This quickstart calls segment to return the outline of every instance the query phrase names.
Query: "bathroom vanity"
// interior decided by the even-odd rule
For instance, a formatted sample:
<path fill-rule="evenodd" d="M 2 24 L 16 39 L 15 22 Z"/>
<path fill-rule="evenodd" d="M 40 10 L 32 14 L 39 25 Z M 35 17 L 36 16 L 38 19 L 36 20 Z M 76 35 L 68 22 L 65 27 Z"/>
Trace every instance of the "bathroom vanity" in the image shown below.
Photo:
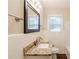
<path fill-rule="evenodd" d="M 43 41 L 37 42 L 40 40 L 37 40 L 35 41 L 25 48 L 24 49 L 24 58 L 27 59 L 50 59 L 51 57 L 51 52 L 49 42 L 45 42 Z"/>
<path fill-rule="evenodd" d="M 57 54 L 53 51 L 54 53 L 52 53 L 51 47 L 48 40 L 43 40 L 43 39 L 40 39 L 40 38 L 34 41 L 31 43 L 23 49 L 23 52 L 24 52 L 24 57 L 25 59 L 53 59 L 54 58 L 54 59 L 56 59 L 56 56 L 55 55 Z M 55 56 L 55 58 L 54 57 Z M 53 49 L 54 50 L 54 49 Z M 52 57 L 53 57 L 53 58 Z"/>
<path fill-rule="evenodd" d="M 41 59 L 39 58 L 44 59 L 49 59 L 51 57 L 51 53 L 49 49 L 50 48 L 45 48 L 44 46 L 44 48 L 36 46 L 33 47 L 28 51 L 25 53 L 25 59 Z"/>

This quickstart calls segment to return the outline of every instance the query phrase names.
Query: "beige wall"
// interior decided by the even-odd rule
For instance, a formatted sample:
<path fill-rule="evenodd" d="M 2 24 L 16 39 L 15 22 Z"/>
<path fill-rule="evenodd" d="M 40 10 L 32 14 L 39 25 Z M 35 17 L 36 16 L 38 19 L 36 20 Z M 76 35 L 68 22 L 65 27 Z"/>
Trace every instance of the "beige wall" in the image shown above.
<path fill-rule="evenodd" d="M 23 7 L 24 5 L 24 0 L 8 0 L 8 13 L 15 16 L 23 18 L 24 12 L 23 13 L 24 9 Z"/>
<path fill-rule="evenodd" d="M 25 1 L 23 0 L 8 0 L 8 14 L 21 18 L 25 17 L 23 16 L 24 14 L 23 10 L 24 10 L 23 6 L 24 6 L 23 2 Z M 23 20 L 22 20 L 18 22 L 16 22 L 14 17 L 10 16 L 8 16 L 8 34 L 14 34 L 23 33 L 23 26 L 24 28 Z"/>
<path fill-rule="evenodd" d="M 59 53 L 65 53 L 66 51 L 65 52 L 65 47 L 68 43 L 69 45 L 70 40 L 69 42 L 70 38 L 69 40 L 69 31 L 70 33 L 69 29 L 69 25 L 70 21 L 69 16 L 69 9 L 45 9 L 44 16 L 44 33 L 43 33 L 45 37 L 51 41 L 53 45 L 54 44 L 57 48 L 58 46 L 60 50 Z M 47 25 L 48 27 L 48 15 L 62 15 L 63 17 L 63 30 L 60 32 L 49 32 Z"/>
<path fill-rule="evenodd" d="M 8 25 L 8 32 L 9 36 L 11 34 L 18 34 L 23 33 L 24 30 L 22 29 L 24 28 L 23 24 L 23 20 L 21 20 L 18 22 L 16 22 L 14 17 L 8 16 L 8 22 L 9 20 Z"/>

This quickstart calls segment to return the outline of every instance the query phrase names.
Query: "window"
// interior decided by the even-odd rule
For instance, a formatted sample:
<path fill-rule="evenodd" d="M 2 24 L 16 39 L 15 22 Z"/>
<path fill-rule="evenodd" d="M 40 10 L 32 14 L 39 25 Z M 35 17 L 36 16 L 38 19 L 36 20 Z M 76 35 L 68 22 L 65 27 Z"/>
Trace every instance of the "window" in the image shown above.
<path fill-rule="evenodd" d="M 61 16 L 49 16 L 49 31 L 54 32 L 60 32 L 61 30 Z"/>

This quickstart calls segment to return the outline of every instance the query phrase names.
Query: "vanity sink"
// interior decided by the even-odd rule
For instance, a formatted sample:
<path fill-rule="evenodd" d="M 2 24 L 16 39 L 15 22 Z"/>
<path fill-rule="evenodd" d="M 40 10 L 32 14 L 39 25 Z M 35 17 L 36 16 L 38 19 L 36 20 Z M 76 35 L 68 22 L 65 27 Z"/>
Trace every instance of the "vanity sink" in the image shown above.
<path fill-rule="evenodd" d="M 49 48 L 49 44 L 45 43 L 40 43 L 38 46 L 38 48 Z"/>

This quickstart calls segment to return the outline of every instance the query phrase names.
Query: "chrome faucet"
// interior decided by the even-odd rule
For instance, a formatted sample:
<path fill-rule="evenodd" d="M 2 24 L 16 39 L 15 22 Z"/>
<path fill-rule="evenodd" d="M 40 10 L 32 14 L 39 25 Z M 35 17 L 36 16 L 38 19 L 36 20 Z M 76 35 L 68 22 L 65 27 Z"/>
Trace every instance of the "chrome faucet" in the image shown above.
<path fill-rule="evenodd" d="M 36 38 L 36 42 L 37 44 L 40 43 L 41 40 L 43 40 L 43 38 L 39 36 L 39 37 Z"/>

